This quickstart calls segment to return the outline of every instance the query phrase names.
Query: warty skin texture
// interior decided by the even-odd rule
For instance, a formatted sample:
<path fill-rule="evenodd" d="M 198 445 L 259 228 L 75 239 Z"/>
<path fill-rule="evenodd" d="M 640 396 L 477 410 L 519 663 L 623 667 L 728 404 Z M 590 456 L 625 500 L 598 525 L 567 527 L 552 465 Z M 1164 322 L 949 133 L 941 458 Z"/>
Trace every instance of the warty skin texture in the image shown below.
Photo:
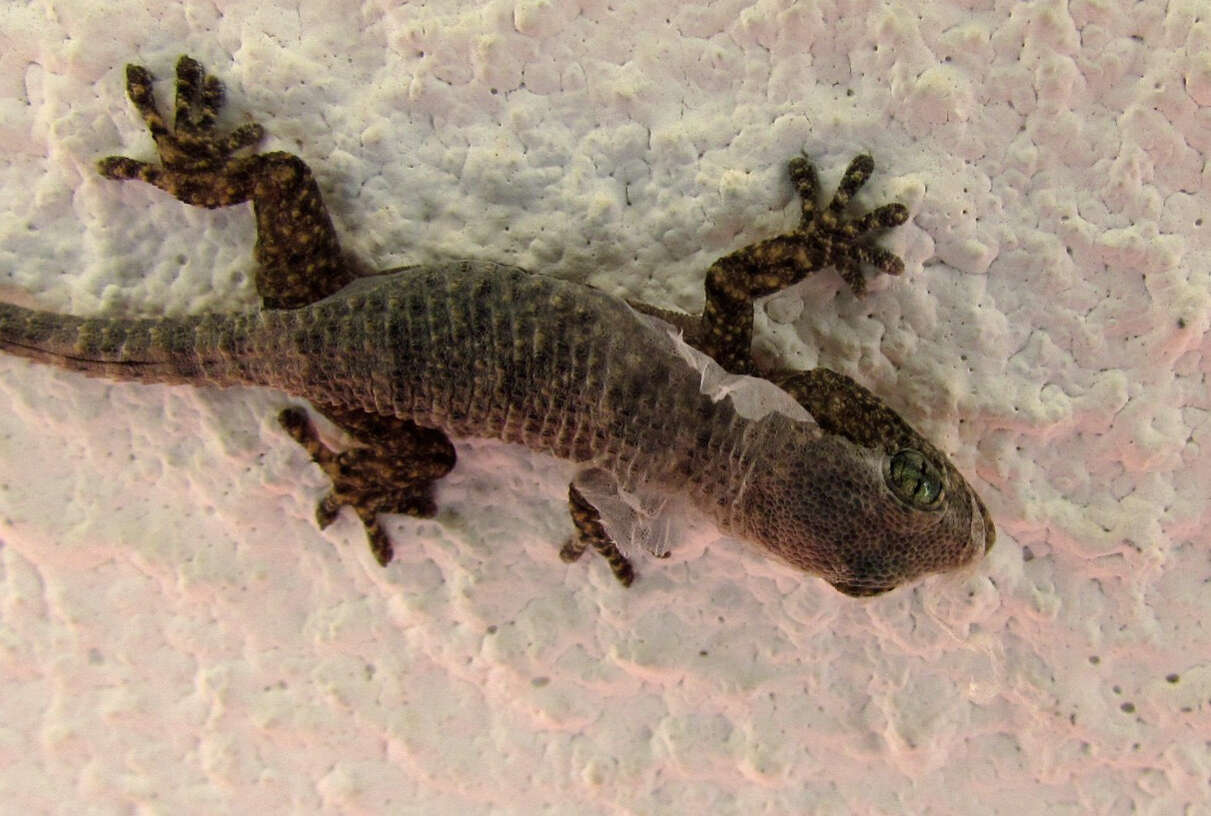
<path fill-rule="evenodd" d="M 186 57 L 179 64 L 176 135 L 169 132 L 150 98 L 150 74 L 135 65 L 127 68 L 128 93 L 158 141 L 163 167 L 114 156 L 100 163 L 107 177 L 143 179 L 201 207 L 252 201 L 258 224 L 258 287 L 266 307 L 256 313 L 135 320 L 69 317 L 0 304 L 0 350 L 111 379 L 198 385 L 272 387 L 304 399 L 352 434 L 362 446 L 337 455 L 317 441 L 302 411 L 284 411 L 282 423 L 334 480 L 334 490 L 316 512 L 323 526 L 347 503 L 359 512 L 380 564 L 391 561 L 391 546 L 376 520 L 383 511 L 433 515 L 432 484 L 455 464 L 446 436 L 500 438 L 610 473 L 623 490 L 679 492 L 723 527 L 851 595 L 875 595 L 924 574 L 968 565 L 992 545 L 995 530 L 981 501 L 947 458 L 869 391 L 829 369 L 767 374 L 812 415 L 807 421 L 774 411 L 756 420 L 739 416 L 729 398 L 716 400 L 701 392 L 701 375 L 677 350 L 669 323 L 691 344 L 740 374 L 755 371 L 750 352 L 752 298 L 784 288 L 824 265 L 835 265 L 858 291 L 860 262 L 897 273 L 900 259 L 861 241 L 870 230 L 903 222 L 908 212 L 890 204 L 847 222 L 841 216 L 850 196 L 871 172 L 870 158 L 855 159 L 827 210 L 816 211 L 816 176 L 804 159 L 791 161 L 791 177 L 804 200 L 801 229 L 748 246 L 719 260 L 708 275 L 708 307 L 699 318 L 636 304 L 645 314 L 596 289 L 488 262 L 454 261 L 353 280 L 307 166 L 290 154 L 229 155 L 260 137 L 246 126 L 225 139 L 211 133 L 218 84 Z M 573 483 L 569 499 L 578 535 L 560 554 L 572 561 L 589 545 L 606 557 L 619 580 L 628 585 L 634 573 Z"/>

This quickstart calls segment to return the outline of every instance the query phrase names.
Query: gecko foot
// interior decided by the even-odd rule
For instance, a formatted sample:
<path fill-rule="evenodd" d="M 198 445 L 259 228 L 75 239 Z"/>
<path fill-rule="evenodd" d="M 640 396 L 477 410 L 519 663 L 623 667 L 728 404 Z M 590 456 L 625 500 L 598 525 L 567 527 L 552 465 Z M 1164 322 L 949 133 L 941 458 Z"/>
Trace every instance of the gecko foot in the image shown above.
<path fill-rule="evenodd" d="M 891 252 L 868 242 L 873 233 L 905 223 L 909 209 L 897 203 L 880 206 L 866 212 L 847 217 L 847 210 L 855 192 L 867 181 L 873 169 L 873 159 L 865 154 L 852 159 L 831 201 L 822 208 L 817 204 L 818 182 L 814 168 L 805 155 L 794 158 L 787 164 L 791 180 L 802 201 L 800 226 L 790 232 L 752 244 L 715 261 L 706 274 L 706 299 L 697 346 L 728 370 L 737 373 L 754 373 L 755 366 L 751 358 L 753 299 L 770 295 L 795 284 L 812 272 L 832 265 L 855 294 L 863 294 L 866 284 L 861 270 L 864 265 L 893 276 L 903 273 L 903 261 Z"/>
<path fill-rule="evenodd" d="M 222 85 L 218 79 L 205 73 L 198 61 L 183 55 L 177 63 L 174 126 L 170 129 L 157 108 L 152 91 L 153 77 L 145 67 L 129 64 L 126 69 L 127 95 L 147 126 L 155 142 L 161 163 L 160 167 L 125 157 L 113 156 L 102 159 L 97 167 L 102 175 L 115 180 L 139 179 L 159 187 L 188 203 L 210 208 L 236 203 L 247 199 L 247 195 L 240 196 L 239 185 L 214 185 L 213 174 L 221 173 L 232 160 L 231 156 L 236 151 L 255 144 L 264 137 L 263 127 L 254 123 L 242 125 L 225 136 L 219 135 L 214 126 L 223 98 Z M 223 196 L 224 186 L 229 186 L 228 196 Z"/>
<path fill-rule="evenodd" d="M 393 546 L 377 520 L 380 513 L 397 513 L 426 519 L 436 514 L 437 508 L 432 495 L 435 482 L 452 469 L 455 459 L 454 450 L 443 433 L 402 420 L 364 416 L 356 430 L 364 433 L 370 424 L 389 426 L 390 435 L 365 434 L 371 438 L 386 440 L 391 448 L 357 447 L 336 453 L 321 442 L 307 413 L 300 408 L 286 408 L 279 416 L 279 423 L 311 456 L 332 481 L 334 487 L 317 505 L 316 518 L 321 530 L 332 523 L 343 506 L 352 506 L 365 527 L 372 553 L 379 564 L 385 566 L 393 559 Z"/>
<path fill-rule="evenodd" d="M 787 165 L 791 179 L 801 199 L 801 225 L 789 235 L 811 247 L 811 252 L 823 260 L 817 266 L 834 266 L 855 294 L 860 295 L 865 292 L 865 279 L 860 270 L 861 266 L 870 266 L 885 274 L 898 275 L 904 271 L 903 261 L 891 252 L 864 242 L 873 232 L 899 226 L 908 219 L 908 208 L 898 203 L 883 205 L 852 218 L 845 218 L 845 211 L 857 191 L 869 178 L 874 168 L 873 159 L 868 155 L 859 155 L 852 160 L 827 207 L 819 211 L 816 206 L 817 182 L 814 167 L 804 154 L 791 160 Z"/>

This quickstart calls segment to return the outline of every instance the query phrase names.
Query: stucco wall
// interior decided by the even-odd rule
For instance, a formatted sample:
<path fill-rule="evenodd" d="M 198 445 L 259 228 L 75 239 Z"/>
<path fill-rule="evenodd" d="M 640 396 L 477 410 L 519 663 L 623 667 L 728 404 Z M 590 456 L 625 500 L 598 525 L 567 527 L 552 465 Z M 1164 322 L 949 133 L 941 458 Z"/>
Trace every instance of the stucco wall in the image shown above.
<path fill-rule="evenodd" d="M 827 272 L 768 302 L 759 321 L 763 349 L 794 366 L 829 365 L 859 378 L 950 452 L 988 502 L 999 529 L 998 547 L 970 573 L 928 579 L 874 600 L 852 601 L 692 519 L 668 562 L 641 561 L 636 586 L 623 591 L 598 559 L 565 566 L 556 552 L 567 531 L 564 464 L 495 444 L 462 444 L 436 521 L 393 520 L 397 563 L 377 568 L 351 515 L 321 534 L 311 519 L 325 480 L 273 421 L 283 395 L 113 385 L 0 358 L 0 797 L 13 812 L 764 813 L 1175 812 L 1209 797 L 1211 719 L 1208 374 L 1211 108 L 1211 12 L 1205 2 L 874 2 L 655 4 L 646 2 L 220 3 L 62 0 L 0 8 L 0 296 L 60 311 L 134 313 L 247 308 L 252 225 L 247 209 L 190 210 L 151 188 L 99 179 L 93 162 L 112 152 L 150 158 L 151 143 L 123 95 L 122 64 L 137 60 L 168 80 L 177 54 L 192 53 L 228 83 L 227 124 L 260 120 L 274 148 L 300 153 L 313 167 L 347 246 L 379 269 L 453 255 L 505 260 L 662 305 L 698 309 L 703 269 L 720 254 L 792 226 L 797 208 L 783 163 L 802 149 L 816 160 L 829 190 L 853 153 L 871 151 L 878 169 L 861 202 L 904 201 L 914 218 L 884 241 L 907 260 L 907 273 L 857 301 Z"/>

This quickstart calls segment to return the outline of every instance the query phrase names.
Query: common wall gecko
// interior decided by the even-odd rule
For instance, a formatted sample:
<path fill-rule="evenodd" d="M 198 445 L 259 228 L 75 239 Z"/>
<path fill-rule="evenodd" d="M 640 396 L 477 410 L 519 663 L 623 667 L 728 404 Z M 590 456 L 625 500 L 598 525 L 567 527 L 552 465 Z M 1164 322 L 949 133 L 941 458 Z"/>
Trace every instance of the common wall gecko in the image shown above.
<path fill-rule="evenodd" d="M 0 304 L 0 349 L 91 375 L 121 380 L 219 386 L 262 385 L 302 398 L 357 440 L 355 446 L 338 454 L 321 442 L 306 411 L 288 406 L 278 419 L 333 481 L 316 511 L 323 528 L 348 504 L 364 523 L 374 557 L 384 566 L 392 560 L 392 544 L 378 523 L 381 513 L 435 514 L 434 484 L 456 464 L 450 436 L 493 437 L 576 462 L 579 469 L 568 490 L 574 534 L 559 553 L 572 562 L 590 547 L 603 556 L 619 581 L 629 586 L 635 574 L 582 487 L 604 475 L 618 491 L 679 493 L 721 525 L 852 596 L 879 594 L 917 576 L 967 565 L 993 545 L 995 528 L 981 500 L 946 457 L 875 396 L 845 376 L 821 367 L 810 371 L 764 370 L 752 358 L 753 300 L 779 291 L 817 270 L 833 266 L 856 294 L 864 292 L 863 266 L 899 275 L 903 261 L 868 241 L 872 233 L 904 223 L 908 209 L 893 203 L 849 217 L 850 199 L 874 169 L 868 155 L 853 159 L 828 205 L 819 208 L 817 176 L 805 156 L 790 160 L 789 174 L 803 205 L 799 227 L 721 257 L 707 270 L 704 312 L 691 315 L 617 299 L 592 288 L 485 261 L 454 261 L 360 276 L 341 247 L 310 170 L 299 157 L 284 152 L 238 155 L 262 139 L 262 127 L 248 123 L 223 136 L 214 128 L 223 85 L 188 56 L 177 62 L 173 127 L 157 111 L 148 70 L 127 65 L 126 92 L 156 141 L 160 165 L 111 156 L 98 163 L 103 177 L 151 183 L 191 205 L 213 208 L 251 201 L 257 225 L 255 285 L 263 306 L 255 313 L 152 319 L 79 318 Z M 677 344 L 705 353 L 729 373 L 765 377 L 804 409 L 801 416 L 775 410 L 753 419 L 738 411 L 732 398 L 704 393 L 701 374 Z"/>

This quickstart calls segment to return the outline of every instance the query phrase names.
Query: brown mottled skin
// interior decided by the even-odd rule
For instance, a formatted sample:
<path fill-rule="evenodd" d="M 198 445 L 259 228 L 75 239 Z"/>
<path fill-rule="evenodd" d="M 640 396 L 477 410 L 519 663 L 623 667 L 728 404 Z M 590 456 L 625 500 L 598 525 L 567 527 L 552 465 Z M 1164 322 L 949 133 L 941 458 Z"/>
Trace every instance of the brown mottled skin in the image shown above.
<path fill-rule="evenodd" d="M 981 501 L 948 460 L 879 399 L 843 375 L 827 370 L 762 372 L 752 359 L 753 300 L 789 287 L 811 272 L 833 265 L 857 294 L 864 290 L 863 265 L 894 275 L 903 271 L 900 258 L 867 242 L 870 233 L 902 224 L 909 213 L 897 203 L 847 218 L 849 201 L 873 170 L 869 156 L 854 158 L 829 205 L 817 210 L 818 181 L 806 157 L 789 162 L 790 177 L 803 202 L 799 227 L 716 260 L 706 274 L 706 302 L 701 317 L 620 301 L 593 289 L 494 263 L 459 261 L 362 277 L 341 249 L 311 172 L 300 158 L 283 152 L 234 156 L 261 139 L 262 128 L 249 123 L 222 137 L 213 130 L 223 87 L 195 61 L 183 56 L 178 63 L 174 125 L 170 130 L 156 109 L 147 69 L 127 66 L 127 93 L 155 139 L 161 165 L 112 156 L 98 163 L 102 176 L 151 183 L 189 204 L 212 208 L 251 201 L 257 224 L 255 283 L 264 307 L 256 313 L 145 320 L 79 318 L 0 305 L 0 349 L 92 375 L 145 382 L 271 386 L 302 398 L 357 440 L 353 448 L 336 454 L 321 442 L 303 408 L 282 410 L 279 422 L 329 476 L 334 486 L 316 510 L 322 528 L 349 504 L 365 525 L 374 557 L 386 566 L 393 549 L 377 518 L 384 513 L 434 515 L 433 485 L 456 464 L 448 435 L 493 437 L 523 444 L 611 475 L 622 490 L 679 492 L 724 527 L 851 595 L 876 595 L 912 578 L 969 564 L 993 545 L 994 527 Z M 812 417 L 805 421 L 777 412 L 752 420 L 739 415 L 731 401 L 701 394 L 700 375 L 676 349 L 673 330 L 732 373 L 764 376 L 788 392 Z M 568 494 L 575 535 L 559 554 L 573 562 L 589 547 L 604 557 L 619 582 L 630 585 L 634 570 L 574 481 Z"/>

